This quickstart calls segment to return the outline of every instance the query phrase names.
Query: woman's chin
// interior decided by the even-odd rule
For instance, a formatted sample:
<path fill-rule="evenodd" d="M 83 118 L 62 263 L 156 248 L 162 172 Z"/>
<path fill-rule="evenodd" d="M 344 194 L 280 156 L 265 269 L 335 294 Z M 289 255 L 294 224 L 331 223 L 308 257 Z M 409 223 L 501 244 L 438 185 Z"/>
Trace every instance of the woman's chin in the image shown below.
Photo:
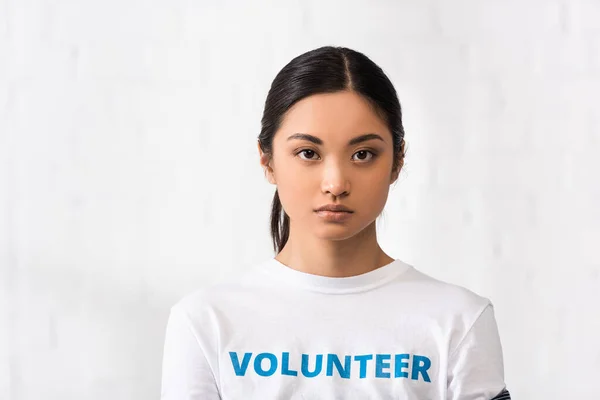
<path fill-rule="evenodd" d="M 351 238 L 360 232 L 353 226 L 338 224 L 331 224 L 331 225 L 319 227 L 314 234 L 319 238 L 325 240 L 331 240 L 338 241 L 345 240 Z"/>

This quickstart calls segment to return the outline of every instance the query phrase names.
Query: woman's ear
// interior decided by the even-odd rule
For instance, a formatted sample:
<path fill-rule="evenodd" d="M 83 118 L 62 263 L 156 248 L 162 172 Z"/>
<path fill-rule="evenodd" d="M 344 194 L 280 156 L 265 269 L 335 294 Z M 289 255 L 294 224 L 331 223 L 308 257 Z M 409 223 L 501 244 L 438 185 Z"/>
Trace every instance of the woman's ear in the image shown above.
<path fill-rule="evenodd" d="M 403 165 L 403 161 L 399 159 L 397 168 L 393 171 L 392 170 L 391 180 L 390 184 L 393 184 L 398 178 L 401 171 Z"/>
<path fill-rule="evenodd" d="M 402 140 L 401 147 L 400 151 L 397 157 L 396 163 L 397 167 L 392 171 L 391 180 L 390 184 L 394 183 L 397 180 L 402 169 L 404 164 L 405 154 L 405 142 L 406 141 Z"/>
<path fill-rule="evenodd" d="M 268 181 L 272 184 L 276 184 L 276 183 L 273 170 L 271 167 L 271 161 L 272 161 L 271 157 L 263 152 L 260 146 L 260 142 L 257 142 L 257 145 L 259 153 L 260 164 L 264 171 L 264 174 Z"/>

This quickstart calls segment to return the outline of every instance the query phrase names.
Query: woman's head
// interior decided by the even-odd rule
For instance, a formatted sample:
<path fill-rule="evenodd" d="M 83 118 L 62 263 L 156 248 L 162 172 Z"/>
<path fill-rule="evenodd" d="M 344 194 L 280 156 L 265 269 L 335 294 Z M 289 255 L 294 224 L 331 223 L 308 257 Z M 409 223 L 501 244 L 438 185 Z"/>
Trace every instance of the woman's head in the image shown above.
<path fill-rule="evenodd" d="M 386 203 L 390 184 L 396 181 L 404 162 L 404 130 L 402 125 L 401 108 L 395 89 L 380 67 L 363 54 L 347 48 L 326 46 L 305 53 L 293 59 L 276 76 L 267 95 L 258 144 L 262 164 L 269 182 L 277 186 L 273 200 L 271 216 L 271 231 L 275 252 L 281 251 L 289 237 L 291 223 L 296 230 L 330 240 L 341 240 L 354 236 L 373 223 L 382 211 Z M 324 219 L 314 210 L 326 204 L 342 204 L 354 212 L 342 222 L 332 222 Z"/>

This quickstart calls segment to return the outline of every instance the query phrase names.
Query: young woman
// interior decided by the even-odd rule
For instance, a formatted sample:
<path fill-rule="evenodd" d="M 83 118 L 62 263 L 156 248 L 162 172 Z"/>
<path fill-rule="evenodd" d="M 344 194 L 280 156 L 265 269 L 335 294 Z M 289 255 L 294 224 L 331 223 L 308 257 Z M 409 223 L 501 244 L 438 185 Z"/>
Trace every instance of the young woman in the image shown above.
<path fill-rule="evenodd" d="M 190 293 L 171 308 L 164 347 L 161 391 L 163 400 L 296 399 L 424 399 L 470 400 L 510 399 L 504 380 L 503 357 L 492 302 L 462 287 L 436 280 L 406 263 L 385 253 L 377 242 L 376 221 L 386 203 L 390 185 L 396 181 L 404 163 L 405 147 L 400 104 L 394 87 L 381 68 L 363 54 L 347 48 L 326 46 L 301 54 L 286 65 L 275 78 L 267 96 L 258 143 L 260 162 L 270 183 L 276 186 L 271 215 L 271 231 L 276 255 L 239 276 Z"/>

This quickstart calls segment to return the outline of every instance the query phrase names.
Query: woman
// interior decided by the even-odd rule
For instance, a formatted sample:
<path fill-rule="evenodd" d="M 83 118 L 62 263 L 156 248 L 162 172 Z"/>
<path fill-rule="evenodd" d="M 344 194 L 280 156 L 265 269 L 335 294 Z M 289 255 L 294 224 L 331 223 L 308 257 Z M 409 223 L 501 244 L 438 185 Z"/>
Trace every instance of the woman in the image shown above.
<path fill-rule="evenodd" d="M 269 182 L 276 186 L 271 215 L 271 230 L 276 256 L 245 271 L 242 275 L 189 294 L 172 307 L 167 326 L 163 360 L 162 400 L 267 399 L 510 399 L 504 383 L 503 356 L 492 304 L 489 300 L 459 286 L 435 280 L 406 263 L 385 253 L 377 243 L 376 222 L 386 203 L 390 185 L 396 181 L 404 163 L 405 147 L 400 105 L 394 87 L 382 70 L 365 55 L 347 48 L 326 46 L 301 54 L 284 67 L 275 78 L 267 96 L 258 143 L 259 159 Z"/>

